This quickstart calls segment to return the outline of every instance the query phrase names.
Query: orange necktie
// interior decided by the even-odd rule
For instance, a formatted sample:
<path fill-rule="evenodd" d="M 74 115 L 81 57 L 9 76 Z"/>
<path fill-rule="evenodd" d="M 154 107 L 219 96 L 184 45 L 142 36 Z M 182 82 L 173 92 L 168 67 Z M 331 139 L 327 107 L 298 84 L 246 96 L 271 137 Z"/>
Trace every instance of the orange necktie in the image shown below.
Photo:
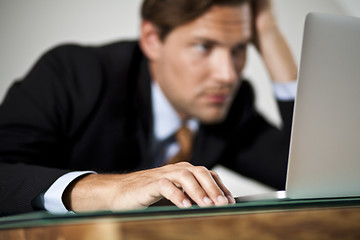
<path fill-rule="evenodd" d="M 176 141 L 178 142 L 180 148 L 177 154 L 176 154 L 167 161 L 166 164 L 172 164 L 184 161 L 190 161 L 191 156 L 192 152 L 192 144 L 194 135 L 188 127 L 184 126 L 183 126 L 179 128 L 175 134 Z"/>

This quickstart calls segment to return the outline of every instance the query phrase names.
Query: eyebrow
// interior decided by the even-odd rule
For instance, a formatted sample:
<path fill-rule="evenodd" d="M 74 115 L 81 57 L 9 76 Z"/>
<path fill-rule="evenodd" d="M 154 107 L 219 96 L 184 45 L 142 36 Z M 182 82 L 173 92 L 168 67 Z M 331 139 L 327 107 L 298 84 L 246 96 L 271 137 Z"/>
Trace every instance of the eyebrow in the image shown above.
<path fill-rule="evenodd" d="M 223 43 L 216 40 L 207 38 L 205 37 L 195 36 L 195 41 L 198 41 L 205 42 L 212 45 L 218 45 L 222 46 L 227 45 Z M 251 39 L 252 38 L 248 38 L 235 44 L 234 46 L 245 45 L 249 43 L 250 43 Z"/>

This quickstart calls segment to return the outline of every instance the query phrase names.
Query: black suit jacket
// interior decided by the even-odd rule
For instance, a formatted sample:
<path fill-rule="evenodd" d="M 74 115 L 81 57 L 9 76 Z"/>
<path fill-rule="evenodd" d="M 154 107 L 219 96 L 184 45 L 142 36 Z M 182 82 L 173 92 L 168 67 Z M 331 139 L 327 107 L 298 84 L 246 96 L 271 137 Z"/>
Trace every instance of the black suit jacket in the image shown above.
<path fill-rule="evenodd" d="M 152 164 L 149 149 L 152 132 L 151 82 L 147 61 L 136 42 L 121 42 L 99 47 L 84 47 L 73 45 L 60 46 L 46 53 L 35 65 L 23 80 L 13 84 L 0 108 L 0 215 L 20 213 L 34 210 L 33 200 L 42 193 L 61 175 L 74 170 L 94 170 L 100 172 L 127 172 L 149 168 Z M 243 174 L 280 189 L 284 187 L 285 179 L 293 102 L 278 102 L 284 122 L 282 130 L 275 128 L 267 123 L 254 109 L 254 93 L 249 83 L 243 82 L 226 120 L 221 124 L 201 125 L 195 140 L 192 163 L 210 168 L 217 164 L 222 164 Z"/>

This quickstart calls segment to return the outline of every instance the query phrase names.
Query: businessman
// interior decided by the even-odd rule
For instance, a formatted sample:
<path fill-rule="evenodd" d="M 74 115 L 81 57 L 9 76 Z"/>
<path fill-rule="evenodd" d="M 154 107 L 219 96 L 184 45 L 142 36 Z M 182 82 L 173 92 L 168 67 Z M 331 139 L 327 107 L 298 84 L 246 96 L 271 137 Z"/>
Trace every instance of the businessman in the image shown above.
<path fill-rule="evenodd" d="M 66 45 L 55 48 L 42 56 L 29 73 L 20 81 L 13 83 L 0 109 L 0 215 L 8 215 L 44 209 L 52 212 L 112 210 L 121 210 L 147 207 L 165 198 L 179 207 L 188 207 L 194 203 L 200 206 L 224 205 L 234 203 L 234 198 L 216 173 L 210 170 L 215 164 L 222 164 L 247 176 L 279 189 L 284 188 L 293 102 L 293 96 L 279 94 L 284 90 L 292 89 L 297 75 L 297 69 L 288 47 L 278 28 L 268 0 L 180 0 L 174 1 L 144 0 L 141 11 L 142 16 L 141 35 L 138 41 L 124 41 L 102 46 L 88 46 Z M 249 44 L 254 44 L 261 55 L 274 84 L 279 107 L 283 120 L 282 128 L 278 129 L 266 122 L 254 109 L 254 95 L 251 85 L 241 76 L 246 60 L 246 49 Z"/>

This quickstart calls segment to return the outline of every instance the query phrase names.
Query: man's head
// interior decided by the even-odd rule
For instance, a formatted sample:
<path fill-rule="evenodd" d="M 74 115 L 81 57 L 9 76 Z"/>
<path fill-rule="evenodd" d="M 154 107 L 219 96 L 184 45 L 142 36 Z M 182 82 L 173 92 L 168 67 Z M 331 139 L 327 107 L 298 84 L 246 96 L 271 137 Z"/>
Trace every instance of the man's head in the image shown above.
<path fill-rule="evenodd" d="M 240 84 L 241 76 L 246 57 L 246 47 L 252 36 L 252 25 L 250 1 L 241 0 L 145 0 L 142 9 L 141 46 L 149 60 L 152 77 L 158 84 L 177 112 L 184 119 L 194 117 L 205 123 L 214 123 L 222 121 L 226 116 Z"/>

